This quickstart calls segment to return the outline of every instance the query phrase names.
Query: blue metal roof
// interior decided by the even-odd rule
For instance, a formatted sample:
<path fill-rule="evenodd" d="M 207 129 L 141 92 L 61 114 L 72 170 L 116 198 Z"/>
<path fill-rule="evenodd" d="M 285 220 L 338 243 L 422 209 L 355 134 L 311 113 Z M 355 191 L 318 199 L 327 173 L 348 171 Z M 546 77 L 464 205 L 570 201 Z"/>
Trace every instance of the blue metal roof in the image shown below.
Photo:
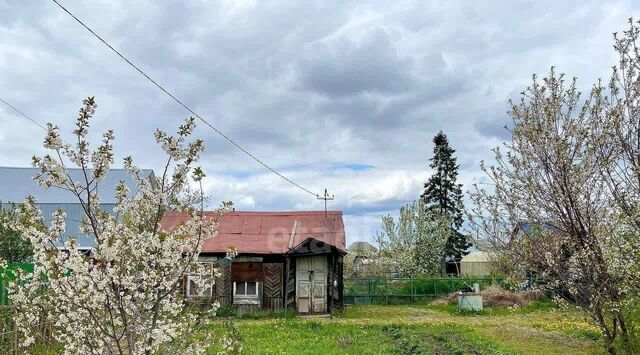
<path fill-rule="evenodd" d="M 0 167 L 0 201 L 5 202 L 23 202 L 26 196 L 30 195 L 36 198 L 39 203 L 78 203 L 77 198 L 71 192 L 57 188 L 43 189 L 32 177 L 38 173 L 37 168 Z M 115 187 L 121 180 L 129 187 L 132 193 L 137 193 L 137 186 L 127 171 L 123 169 L 111 169 L 101 181 L 99 185 L 99 195 L 101 203 L 110 204 L 116 203 L 115 194 Z M 80 182 L 84 181 L 84 176 L 81 169 L 68 169 L 70 176 L 76 181 Z M 154 171 L 146 169 L 141 174 L 148 179 Z"/>
<path fill-rule="evenodd" d="M 52 214 L 59 209 L 66 212 L 66 229 L 63 239 L 75 237 L 81 249 L 91 248 L 95 244 L 91 236 L 82 234 L 80 230 L 80 223 L 85 215 L 81 206 L 76 197 L 69 191 L 57 188 L 46 189 L 37 184 L 32 177 L 39 171 L 35 168 L 0 167 L 0 200 L 5 208 L 7 203 L 20 203 L 25 201 L 26 196 L 34 196 L 37 200 L 37 204 L 41 211 L 46 223 L 50 222 Z M 112 213 L 116 201 L 115 196 L 115 187 L 121 180 L 128 186 L 132 194 L 139 192 L 137 185 L 125 169 L 111 169 L 99 184 L 98 194 L 100 198 L 100 207 L 107 212 Z M 84 177 L 81 169 L 69 169 L 69 174 L 74 180 L 83 181 Z M 154 176 L 152 170 L 146 169 L 142 171 L 142 176 L 148 179 Z"/>

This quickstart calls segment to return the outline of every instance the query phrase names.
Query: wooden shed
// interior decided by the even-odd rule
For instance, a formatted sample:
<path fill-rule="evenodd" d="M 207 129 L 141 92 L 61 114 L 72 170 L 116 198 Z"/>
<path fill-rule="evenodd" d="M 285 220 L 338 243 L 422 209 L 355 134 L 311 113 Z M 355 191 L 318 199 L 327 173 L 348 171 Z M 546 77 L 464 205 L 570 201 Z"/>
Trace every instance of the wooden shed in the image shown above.
<path fill-rule="evenodd" d="M 246 212 L 232 211 L 221 216 L 215 212 L 205 212 L 212 218 L 217 218 L 219 222 L 218 235 L 204 242 L 199 261 L 211 266 L 211 275 L 186 275 L 184 291 L 187 297 L 202 301 L 217 301 L 224 305 L 231 305 L 236 311 L 243 313 L 264 310 L 280 311 L 288 308 L 302 314 L 318 314 L 329 313 L 343 307 L 343 258 L 346 253 L 344 225 L 340 211 L 279 212 Z M 187 218 L 185 214 L 177 212 L 167 212 L 162 219 L 163 228 L 169 231 Z M 195 283 L 189 281 L 194 277 L 210 277 L 213 285 L 204 289 L 195 289 Z M 231 260 L 224 258 L 230 246 L 237 251 L 238 255 Z M 214 280 L 213 271 L 216 267 L 221 275 Z"/>

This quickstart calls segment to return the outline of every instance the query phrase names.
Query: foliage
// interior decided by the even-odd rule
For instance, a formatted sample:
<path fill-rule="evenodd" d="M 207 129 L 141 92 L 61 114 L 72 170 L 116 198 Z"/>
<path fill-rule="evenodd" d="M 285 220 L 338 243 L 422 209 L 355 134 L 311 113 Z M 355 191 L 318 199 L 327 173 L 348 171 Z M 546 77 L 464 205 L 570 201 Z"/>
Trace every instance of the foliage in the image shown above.
<path fill-rule="evenodd" d="M 457 158 L 454 156 L 455 150 L 450 147 L 446 134 L 440 132 L 433 138 L 434 148 L 434 154 L 430 161 L 430 168 L 435 170 L 435 172 L 424 185 L 424 191 L 421 197 L 425 204 L 426 209 L 448 217 L 451 223 L 449 236 L 446 243 L 444 255 L 458 260 L 468 253 L 466 250 L 472 245 L 468 242 L 468 237 L 460 232 L 463 222 L 463 202 L 462 185 L 457 183 L 458 169 Z"/>
<path fill-rule="evenodd" d="M 376 240 L 379 245 L 379 254 L 383 264 L 389 264 L 401 275 L 423 274 L 434 275 L 439 273 L 442 257 L 448 236 L 450 222 L 447 218 L 434 211 L 426 209 L 423 200 L 418 200 L 401 208 L 396 222 L 391 215 L 383 216 L 382 221 L 382 232 L 376 235 Z"/>
<path fill-rule="evenodd" d="M 608 88 L 597 82 L 583 103 L 574 78 L 569 84 L 552 68 L 549 76 L 540 81 L 535 75 L 532 85 L 525 90 L 519 103 L 512 103 L 510 113 L 513 120 L 512 141 L 505 145 L 506 152 L 495 148 L 495 166 L 481 166 L 495 187 L 493 192 L 477 187 L 471 197 L 476 206 L 469 215 L 474 232 L 491 244 L 499 256 L 502 268 L 514 278 L 537 278 L 541 286 L 552 290 L 568 304 L 577 306 L 592 317 L 602 333 L 608 352 L 615 353 L 618 345 L 625 353 L 633 352 L 638 333 L 631 331 L 629 310 L 637 306 L 640 287 L 640 221 L 637 208 L 640 194 L 640 137 L 638 106 L 640 95 L 640 59 L 637 48 L 639 29 L 637 24 L 630 20 L 631 28 L 620 37 L 615 36 L 615 47 L 621 59 Z"/>
<path fill-rule="evenodd" d="M 640 21 L 629 20 L 629 28 L 620 35 L 614 33 L 614 46 L 619 58 L 618 65 L 613 68 L 613 73 L 609 84 L 610 96 L 603 101 L 606 114 L 601 117 L 602 121 L 600 127 L 604 138 L 597 147 L 605 166 L 602 172 L 607 188 L 611 194 L 614 205 L 618 208 L 616 239 L 613 243 L 616 248 L 606 256 L 612 258 L 625 258 L 613 264 L 617 266 L 616 274 L 623 279 L 621 283 L 621 292 L 626 296 L 622 301 L 621 310 L 628 315 L 626 326 L 632 336 L 625 338 L 626 331 L 622 331 L 623 347 L 640 353 L 640 317 L 638 305 L 640 301 L 640 151 L 640 74 L 640 52 L 639 48 L 640 30 Z M 621 329 L 625 326 L 621 323 Z"/>
<path fill-rule="evenodd" d="M 158 130 L 155 134 L 156 140 L 168 156 L 160 177 L 145 179 L 131 157 L 124 158 L 124 166 L 136 183 L 138 190 L 133 195 L 122 181 L 116 188 L 117 203 L 114 212 L 101 210 L 98 192 L 102 180 L 113 163 L 113 131 L 105 131 L 101 144 L 92 152 L 87 138 L 89 125 L 97 106 L 93 98 L 86 98 L 79 113 L 74 132 L 74 146 L 64 143 L 56 127 L 50 124 L 43 145 L 52 153 L 32 159 L 39 172 L 34 178 L 43 188 L 62 188 L 76 196 L 86 215 L 82 223 L 82 232 L 90 234 L 96 243 L 89 255 L 79 250 L 75 239 L 61 240 L 65 227 L 63 210 L 53 213 L 51 225 L 44 230 L 36 227 L 45 222 L 32 197 L 19 207 L 15 227 L 34 247 L 34 274 L 21 273 L 9 291 L 17 311 L 15 319 L 18 329 L 25 334 L 25 347 L 35 339 L 30 330 L 34 324 L 45 321 L 54 321 L 54 338 L 64 346 L 64 353 L 123 354 L 150 354 L 183 335 L 198 321 L 195 315 L 181 313 L 180 283 L 185 273 L 203 273 L 203 269 L 196 261 L 205 237 L 216 235 L 216 220 L 201 218 L 203 196 L 201 183 L 204 173 L 195 164 L 204 147 L 202 140 L 187 141 L 195 126 L 194 118 L 188 118 L 174 137 Z M 161 230 L 160 221 L 166 208 L 190 213 L 191 218 L 171 231 Z M 71 165 L 79 167 L 84 175 L 82 181 L 73 181 L 66 168 Z M 190 189 L 189 176 L 199 186 L 197 190 Z M 180 351 L 193 352 L 199 348 L 194 343 L 193 348 Z M 65 249 L 55 248 L 62 241 Z"/>
<path fill-rule="evenodd" d="M 15 219 L 15 206 L 0 203 L 0 260 L 3 260 L 9 263 L 15 263 L 28 262 L 32 260 L 33 253 L 33 249 L 29 241 L 23 238 L 18 231 L 11 226 L 11 222 Z"/>

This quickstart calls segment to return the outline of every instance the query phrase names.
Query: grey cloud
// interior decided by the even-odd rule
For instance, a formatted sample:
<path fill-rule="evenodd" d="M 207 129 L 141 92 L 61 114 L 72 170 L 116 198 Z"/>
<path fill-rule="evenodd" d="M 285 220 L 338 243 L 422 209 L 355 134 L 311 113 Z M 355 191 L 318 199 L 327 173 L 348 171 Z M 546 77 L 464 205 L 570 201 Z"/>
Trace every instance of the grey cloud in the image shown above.
<path fill-rule="evenodd" d="M 113 1 L 94 3 L 68 2 L 67 6 L 123 52 L 221 130 L 276 168 L 298 167 L 285 172 L 316 191 L 325 187 L 341 192 L 333 207 L 344 209 L 351 216 L 372 216 L 382 211 L 395 210 L 419 192 L 419 183 L 381 199 L 365 192 L 356 200 L 351 172 L 326 170 L 333 162 L 365 162 L 377 168 L 358 172 L 358 187 L 378 185 L 381 170 L 403 172 L 405 177 L 425 173 L 431 150 L 431 138 L 438 130 L 446 131 L 462 165 L 461 177 L 478 176 L 478 160 L 491 158 L 490 148 L 509 137 L 502 127 L 508 122 L 506 100 L 527 86 L 533 72 L 544 74 L 553 63 L 587 87 L 596 77 L 606 77 L 613 62 L 611 32 L 623 30 L 627 16 L 638 15 L 639 4 L 625 0 L 610 2 L 505 1 L 490 3 L 459 1 L 433 2 L 410 1 L 260 2 L 191 2 Z M 155 128 L 173 131 L 188 114 L 147 82 L 53 5 L 14 1 L 0 3 L 0 95 L 41 121 L 53 121 L 69 133 L 83 96 L 96 95 L 99 106 L 92 128 L 95 136 L 107 128 L 115 129 L 117 158 L 131 154 L 142 167 L 159 168 L 163 156 L 151 137 Z M 205 139 L 207 149 L 200 162 L 210 175 L 213 198 L 242 200 L 244 208 L 269 209 L 323 208 L 318 201 L 274 177 L 267 177 L 264 169 L 201 124 L 195 134 Z M 41 154 L 42 131 L 5 109 L 0 109 L 0 165 L 29 165 L 31 154 Z M 354 224 L 371 218 L 349 218 Z"/>
<path fill-rule="evenodd" d="M 336 40 L 311 44 L 306 50 L 305 57 L 299 65 L 299 78 L 301 87 L 306 88 L 321 94 L 333 97 L 350 96 L 362 93 L 396 93 L 405 92 L 413 87 L 413 79 L 409 73 L 413 67 L 410 58 L 401 58 L 392 44 L 387 32 L 381 28 L 375 28 L 370 30 L 358 41 L 341 38 Z"/>

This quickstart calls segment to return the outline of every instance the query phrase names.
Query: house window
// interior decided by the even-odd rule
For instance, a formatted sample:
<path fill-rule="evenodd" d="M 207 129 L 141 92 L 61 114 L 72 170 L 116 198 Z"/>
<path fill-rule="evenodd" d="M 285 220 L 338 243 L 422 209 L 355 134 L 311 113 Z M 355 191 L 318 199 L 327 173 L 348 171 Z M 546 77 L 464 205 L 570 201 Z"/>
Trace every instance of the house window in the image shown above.
<path fill-rule="evenodd" d="M 259 304 L 259 297 L 258 293 L 259 289 L 259 282 L 251 281 L 253 282 L 233 282 L 233 292 L 234 304 Z"/>
<path fill-rule="evenodd" d="M 231 265 L 231 280 L 233 283 L 233 304 L 240 304 L 259 305 L 261 302 L 261 284 L 263 280 L 263 266 L 262 262 L 245 261 L 239 262 L 234 261 Z"/>
<path fill-rule="evenodd" d="M 187 275 L 186 282 L 186 293 L 188 297 L 212 297 L 213 293 L 213 263 L 199 263 L 204 266 L 204 271 L 200 273 L 191 273 Z"/>

